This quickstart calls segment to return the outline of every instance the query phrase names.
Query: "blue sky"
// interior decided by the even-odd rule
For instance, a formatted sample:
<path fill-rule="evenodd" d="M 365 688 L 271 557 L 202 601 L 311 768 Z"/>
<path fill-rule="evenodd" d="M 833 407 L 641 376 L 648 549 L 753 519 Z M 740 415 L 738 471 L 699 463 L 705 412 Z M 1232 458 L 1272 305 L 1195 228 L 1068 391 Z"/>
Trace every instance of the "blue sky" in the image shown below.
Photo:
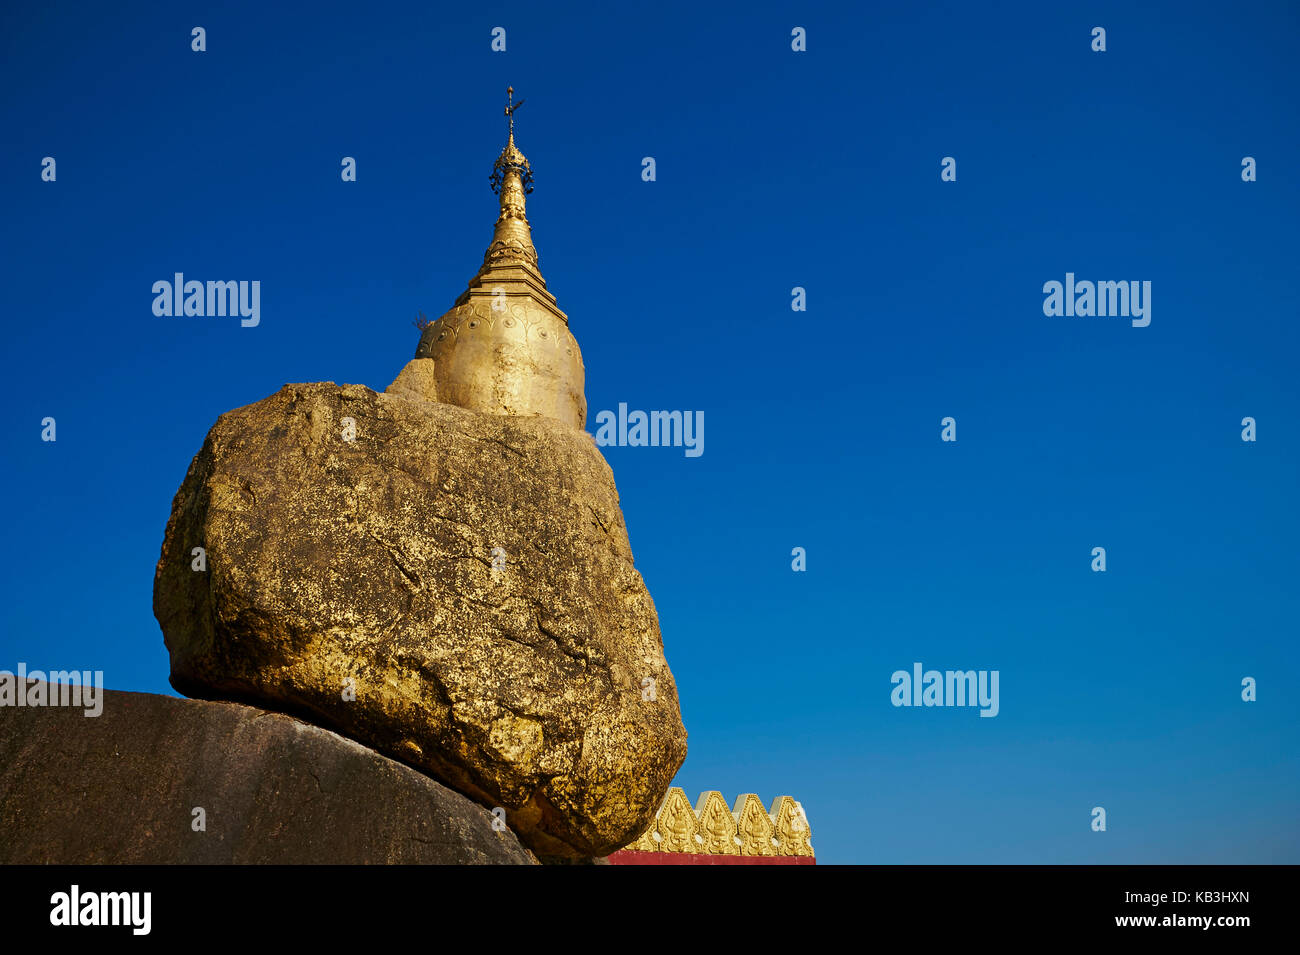
<path fill-rule="evenodd" d="M 103 669 L 111 688 L 169 693 L 167 653 L 151 610 L 152 578 L 172 497 L 216 416 L 295 382 L 329 380 L 384 388 L 415 351 L 414 313 L 442 314 L 479 266 L 497 209 L 486 179 L 502 143 L 505 85 L 526 99 L 516 130 L 538 180 L 528 210 L 544 273 L 584 352 L 590 413 L 613 408 L 704 410 L 706 453 L 694 459 L 673 448 L 608 448 L 638 565 L 654 597 L 691 744 L 679 786 L 802 800 L 821 862 L 1300 863 L 1297 451 L 1297 132 L 1294 4 L 777 4 L 616 6 L 353 4 L 280 11 L 257 4 L 136 4 L 111 8 L 9 3 L 0 14 L 0 189 L 8 379 L 0 494 L 8 503 L 0 667 Z M 153 316 L 151 284 L 174 274 L 261 280 L 261 323 Z M 918 661 L 937 669 L 998 669 L 1001 713 L 984 720 L 971 708 L 893 708 L 889 675 Z M 1151 281 L 1152 322 L 1044 316 L 1042 285 L 1069 272 L 1081 279 Z M 340 181 L 340 157 L 357 157 L 358 181 Z M 39 440 L 43 416 L 57 418 L 57 443 Z M 1107 808 L 1107 832 L 1090 831 L 1091 807 Z M 190 51 L 191 27 L 207 29 L 207 52 Z M 939 181 L 943 156 L 957 159 L 957 182 Z M 1258 182 L 1241 181 L 1242 156 L 1256 157 Z M 940 442 L 942 417 L 957 419 L 957 442 Z M 1244 676 L 1258 679 L 1258 702 L 1240 700 Z M 807 28 L 807 52 L 790 50 L 792 27 Z M 43 156 L 56 157 L 57 182 L 40 181 Z M 1258 420 L 1258 441 L 1240 440 L 1242 417 Z M 507 52 L 490 51 L 494 26 L 507 28 Z M 1090 571 L 1094 546 L 1107 548 L 1107 572 Z M 1090 50 L 1092 27 L 1107 29 L 1107 52 Z M 792 287 L 807 289 L 807 312 L 791 311 Z M 807 572 L 790 570 L 794 546 L 807 548 Z M 657 181 L 641 181 L 642 157 L 656 158 Z"/>

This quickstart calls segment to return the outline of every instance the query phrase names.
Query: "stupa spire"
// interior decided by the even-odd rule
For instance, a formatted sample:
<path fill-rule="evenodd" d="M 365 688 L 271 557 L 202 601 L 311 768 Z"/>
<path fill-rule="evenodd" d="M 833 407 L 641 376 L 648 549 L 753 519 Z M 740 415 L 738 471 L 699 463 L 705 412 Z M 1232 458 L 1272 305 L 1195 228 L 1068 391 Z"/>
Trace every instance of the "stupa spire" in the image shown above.
<path fill-rule="evenodd" d="M 513 101 L 513 87 L 507 87 L 508 98 L 504 113 L 508 120 L 508 138 L 506 146 L 494 164 L 490 180 L 493 192 L 500 197 L 500 213 L 495 226 L 493 240 L 484 258 L 483 269 L 505 264 L 524 264 L 539 272 L 539 264 L 526 215 L 525 196 L 533 190 L 533 175 L 529 161 L 516 145 L 513 134 L 514 112 L 523 105 L 524 100 Z"/>

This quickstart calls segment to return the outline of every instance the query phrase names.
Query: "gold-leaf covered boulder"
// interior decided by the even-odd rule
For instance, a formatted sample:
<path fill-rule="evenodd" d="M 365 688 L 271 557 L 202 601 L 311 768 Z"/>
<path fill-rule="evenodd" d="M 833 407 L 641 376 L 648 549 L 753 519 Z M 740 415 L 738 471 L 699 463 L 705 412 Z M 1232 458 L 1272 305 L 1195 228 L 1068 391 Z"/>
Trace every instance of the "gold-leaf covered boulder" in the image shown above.
<path fill-rule="evenodd" d="M 357 385 L 299 384 L 219 417 L 175 497 L 155 578 L 154 609 L 170 653 L 172 686 L 188 696 L 243 701 L 305 717 L 420 769 L 486 806 L 504 808 L 506 826 L 540 856 L 601 856 L 627 844 L 648 827 L 687 751 L 675 684 L 665 660 L 655 608 L 633 560 L 612 474 L 589 434 L 549 417 L 493 414 L 420 399 L 417 379 L 384 395 Z"/>

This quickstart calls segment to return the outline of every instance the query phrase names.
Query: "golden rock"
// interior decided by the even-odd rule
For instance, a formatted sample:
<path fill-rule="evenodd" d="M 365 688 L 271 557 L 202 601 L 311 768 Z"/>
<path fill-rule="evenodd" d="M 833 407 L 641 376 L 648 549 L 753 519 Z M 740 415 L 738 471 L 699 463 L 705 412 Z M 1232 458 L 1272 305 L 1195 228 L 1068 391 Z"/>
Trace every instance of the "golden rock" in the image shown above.
<path fill-rule="evenodd" d="M 503 807 L 508 828 L 540 856 L 602 856 L 630 842 L 647 827 L 686 754 L 686 736 L 651 597 L 635 569 L 611 471 L 589 435 L 544 417 L 500 417 L 348 385 L 289 385 L 273 396 L 219 417 L 175 498 L 155 578 L 154 608 L 171 655 L 172 685 L 187 696 L 240 701 L 301 716 L 416 767 L 489 808 Z M 675 840 L 694 838 L 694 818 L 687 803 L 680 822 L 663 821 Z M 195 547 L 206 548 L 206 569 L 193 570 Z M 646 677 L 655 680 L 654 700 L 641 692 Z"/>

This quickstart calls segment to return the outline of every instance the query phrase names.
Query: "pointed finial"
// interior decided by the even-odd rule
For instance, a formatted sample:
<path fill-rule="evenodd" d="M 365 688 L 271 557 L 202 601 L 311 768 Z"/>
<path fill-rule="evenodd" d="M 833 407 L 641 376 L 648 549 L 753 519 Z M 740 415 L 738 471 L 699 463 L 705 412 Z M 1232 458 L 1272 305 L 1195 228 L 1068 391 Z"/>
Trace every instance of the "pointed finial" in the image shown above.
<path fill-rule="evenodd" d="M 500 193 L 508 171 L 514 170 L 519 173 L 520 183 L 525 194 L 532 192 L 533 182 L 531 167 L 527 159 L 515 144 L 513 137 L 514 112 L 525 103 L 521 98 L 517 103 L 513 99 L 513 86 L 507 88 L 507 103 L 503 113 L 508 119 L 508 141 L 501 154 L 495 162 L 490 180 L 494 193 Z"/>
<path fill-rule="evenodd" d="M 513 140 L 513 113 L 526 102 L 522 99 L 517 103 L 513 103 L 513 87 L 509 85 L 507 90 L 508 100 L 504 112 L 508 119 L 509 123 L 509 138 Z"/>

